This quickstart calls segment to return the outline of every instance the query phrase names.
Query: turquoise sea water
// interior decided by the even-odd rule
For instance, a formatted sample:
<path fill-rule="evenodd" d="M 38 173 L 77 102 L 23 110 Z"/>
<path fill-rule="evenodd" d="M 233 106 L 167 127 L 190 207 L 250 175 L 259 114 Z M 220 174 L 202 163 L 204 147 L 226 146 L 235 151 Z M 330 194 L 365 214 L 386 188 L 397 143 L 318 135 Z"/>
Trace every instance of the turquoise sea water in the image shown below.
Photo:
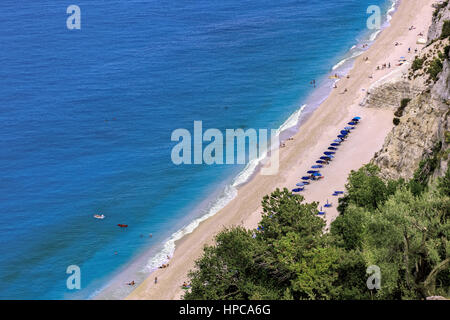
<path fill-rule="evenodd" d="M 384 14 L 392 6 L 392 0 L 302 0 L 280 1 L 254 0 L 164 1 L 158 0 L 22 1 L 2 0 L 0 26 L 0 192 L 0 298 L 31 299 L 88 298 L 106 288 L 110 297 L 121 297 L 130 289 L 122 283 L 131 279 L 139 281 L 173 251 L 171 236 L 195 219 L 216 210 L 234 195 L 237 174 L 244 169 L 244 165 L 198 166 L 174 166 L 170 157 L 174 143 L 170 139 L 172 131 L 178 128 L 193 129 L 194 120 L 201 120 L 205 128 L 231 129 L 244 128 L 278 128 L 305 102 L 310 109 L 325 96 L 330 86 L 326 78 L 334 65 L 362 51 L 356 44 L 367 43 L 372 32 L 366 29 L 368 5 L 380 5 Z M 66 25 L 66 9 L 71 3 L 81 7 L 82 30 L 67 30 Z M 82 290 L 66 289 L 66 267 L 77 264 L 81 268 Z M 321 86 L 315 89 L 308 83 L 315 78 Z M 94 220 L 95 213 L 105 214 L 105 220 Z M 127 229 L 119 229 L 118 223 L 130 225 Z M 344 68 L 352 64 L 349 60 L 339 67 Z"/>

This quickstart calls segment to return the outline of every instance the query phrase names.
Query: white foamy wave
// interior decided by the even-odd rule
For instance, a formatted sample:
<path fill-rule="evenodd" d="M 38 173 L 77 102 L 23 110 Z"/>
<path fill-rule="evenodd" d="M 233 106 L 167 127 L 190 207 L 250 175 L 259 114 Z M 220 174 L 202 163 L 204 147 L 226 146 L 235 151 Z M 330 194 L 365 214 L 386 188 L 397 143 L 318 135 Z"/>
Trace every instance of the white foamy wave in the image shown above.
<path fill-rule="evenodd" d="M 379 34 L 380 34 L 382 30 L 380 30 L 382 29 L 378 30 L 371 34 L 370 39 L 368 40 L 372 41 L 376 41 L 375 40 Z"/>
<path fill-rule="evenodd" d="M 398 1 L 396 0 L 392 0 L 392 4 L 390 8 L 387 12 L 387 20 L 389 23 L 392 19 L 392 13 L 396 10 L 396 6 Z"/>
<path fill-rule="evenodd" d="M 358 51 L 360 50 L 353 52 L 350 56 L 342 60 L 334 66 L 332 68 L 333 71 L 337 69 L 346 63 L 346 62 L 355 58 L 362 54 L 365 51 Z"/>
<path fill-rule="evenodd" d="M 301 114 L 305 107 L 306 107 L 306 103 L 305 105 L 303 105 L 295 112 L 278 128 L 277 133 L 278 134 L 297 125 Z"/>
<path fill-rule="evenodd" d="M 186 235 L 192 233 L 199 225 L 203 221 L 214 215 L 236 197 L 237 193 L 237 189 L 232 186 L 227 186 L 223 193 L 211 207 L 208 211 L 208 213 L 196 219 L 189 224 L 173 234 L 171 236 L 165 243 L 163 249 L 159 253 L 149 260 L 145 268 L 144 272 L 151 272 L 155 270 L 169 259 L 166 258 L 172 256 L 175 250 L 175 243 Z"/>
<path fill-rule="evenodd" d="M 338 63 L 332 67 L 332 70 L 335 70 L 340 67 L 347 61 L 348 61 L 348 59 L 344 59 L 342 60 Z"/>
<path fill-rule="evenodd" d="M 237 196 L 237 187 L 242 184 L 248 181 L 255 171 L 260 163 L 267 157 L 267 150 L 257 158 L 250 161 L 242 171 L 236 176 L 231 185 L 227 186 L 220 197 L 213 204 L 206 214 L 196 219 L 189 224 L 173 234 L 171 236 L 165 243 L 163 248 L 160 252 L 150 259 L 145 267 L 144 272 L 151 272 L 157 269 L 161 265 L 168 261 L 167 257 L 172 256 L 175 250 L 175 243 L 186 235 L 192 233 L 199 225 L 203 221 L 213 216 Z M 295 112 L 277 129 L 276 134 L 279 136 L 284 131 L 297 125 L 301 114 L 306 105 L 303 105 Z M 272 149 L 280 147 L 278 146 L 271 146 Z"/>
<path fill-rule="evenodd" d="M 348 57 L 340 61 L 335 65 L 332 68 L 333 71 L 339 68 L 346 63 L 346 62 L 355 58 L 362 54 L 365 51 L 356 50 L 357 46 L 358 45 L 353 45 L 349 52 L 354 51 L 356 51 Z M 396 7 L 398 2 L 398 0 L 391 0 L 392 2 L 390 9 L 387 12 L 387 22 L 389 22 L 392 18 L 392 14 L 396 11 Z M 372 42 L 376 40 L 377 36 L 381 33 L 383 29 L 380 29 L 370 34 L 369 41 Z"/>
<path fill-rule="evenodd" d="M 264 154 L 260 155 L 261 156 L 248 162 L 244 169 L 241 171 L 233 181 L 232 185 L 233 187 L 237 187 L 243 184 L 248 181 L 248 180 L 252 175 L 255 171 L 261 161 L 266 157 L 267 153 L 266 151 Z"/>
<path fill-rule="evenodd" d="M 263 154 L 260 154 L 258 158 L 251 160 L 233 181 L 232 186 L 237 187 L 247 182 L 257 169 L 259 164 L 267 157 L 267 151 L 263 152 Z M 306 105 L 302 105 L 299 109 L 290 116 L 276 131 L 276 135 L 279 136 L 282 132 L 295 126 L 296 126 L 299 120 L 300 116 Z M 279 147 L 278 145 L 276 146 L 271 146 L 271 150 Z"/>

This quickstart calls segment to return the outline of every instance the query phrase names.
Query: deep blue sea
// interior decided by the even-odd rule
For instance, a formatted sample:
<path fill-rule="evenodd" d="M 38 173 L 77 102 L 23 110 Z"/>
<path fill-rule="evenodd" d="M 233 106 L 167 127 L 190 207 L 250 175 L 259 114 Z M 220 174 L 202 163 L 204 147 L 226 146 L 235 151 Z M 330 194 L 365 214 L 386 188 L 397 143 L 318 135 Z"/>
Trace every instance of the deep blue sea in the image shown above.
<path fill-rule="evenodd" d="M 130 290 L 123 282 L 133 279 L 139 282 L 173 250 L 173 240 L 184 233 L 173 234 L 193 220 L 218 209 L 234 192 L 235 177 L 245 165 L 174 165 L 171 160 L 171 132 L 179 127 L 192 131 L 194 120 L 202 120 L 204 128 L 232 129 L 243 128 L 278 128 L 305 103 L 312 105 L 325 96 L 329 87 L 327 76 L 338 62 L 357 53 L 357 43 L 368 42 L 371 32 L 366 29 L 368 5 L 380 5 L 384 14 L 391 7 L 391 0 L 203 0 L 199 1 L 125 0 L 22 0 L 1 0 L 0 5 L 0 242 L 0 299 L 57 299 L 90 298 L 106 289 L 110 297 L 122 297 Z M 81 269 L 81 290 L 66 289 L 66 267 L 77 264 Z M 81 30 L 68 30 L 66 9 L 71 3 L 81 7 Z M 95 213 L 106 215 L 104 220 L 93 219 Z M 309 83 L 315 78 L 320 87 L 315 89 Z M 118 228 L 118 223 L 130 225 L 125 229 Z"/>

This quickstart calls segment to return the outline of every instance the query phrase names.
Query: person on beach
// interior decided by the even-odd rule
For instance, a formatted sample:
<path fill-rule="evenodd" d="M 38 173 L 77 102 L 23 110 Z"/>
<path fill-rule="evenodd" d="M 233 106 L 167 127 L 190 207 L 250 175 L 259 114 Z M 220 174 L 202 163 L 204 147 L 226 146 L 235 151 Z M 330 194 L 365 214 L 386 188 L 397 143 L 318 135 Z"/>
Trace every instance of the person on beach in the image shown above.
<path fill-rule="evenodd" d="M 157 277 L 155 277 L 154 282 L 156 285 L 157 283 Z"/>
<path fill-rule="evenodd" d="M 134 286 L 135 285 L 135 281 L 133 279 L 131 282 L 127 283 L 127 285 Z"/>

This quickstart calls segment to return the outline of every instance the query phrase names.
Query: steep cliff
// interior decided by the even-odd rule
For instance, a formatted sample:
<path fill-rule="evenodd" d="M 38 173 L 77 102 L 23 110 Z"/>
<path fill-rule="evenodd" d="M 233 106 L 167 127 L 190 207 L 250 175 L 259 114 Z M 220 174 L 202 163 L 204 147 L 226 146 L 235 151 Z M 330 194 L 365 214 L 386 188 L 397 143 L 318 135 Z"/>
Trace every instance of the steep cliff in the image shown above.
<path fill-rule="evenodd" d="M 447 0 L 434 5 L 435 9 L 433 16 L 433 20 L 432 24 L 429 29 L 428 34 L 428 43 L 426 44 L 429 44 L 434 40 L 441 36 L 441 32 L 443 27 L 444 21 L 450 20 L 450 18 L 449 1 Z"/>
<path fill-rule="evenodd" d="M 450 91 L 450 70 L 449 41 L 448 37 L 442 37 L 445 21 L 449 18 L 450 6 L 449 2 L 443 2 L 436 10 L 428 35 L 429 39 L 428 45 L 412 63 L 406 64 L 401 68 L 375 83 L 368 91 L 368 95 L 363 103 L 365 107 L 384 108 L 392 108 L 395 112 L 394 127 L 385 140 L 383 147 L 375 155 L 372 161 L 381 168 L 382 177 L 394 179 L 401 178 L 409 179 L 413 177 L 417 168 L 435 176 L 441 176 L 446 172 L 448 164 L 450 137 L 449 125 Z"/>

